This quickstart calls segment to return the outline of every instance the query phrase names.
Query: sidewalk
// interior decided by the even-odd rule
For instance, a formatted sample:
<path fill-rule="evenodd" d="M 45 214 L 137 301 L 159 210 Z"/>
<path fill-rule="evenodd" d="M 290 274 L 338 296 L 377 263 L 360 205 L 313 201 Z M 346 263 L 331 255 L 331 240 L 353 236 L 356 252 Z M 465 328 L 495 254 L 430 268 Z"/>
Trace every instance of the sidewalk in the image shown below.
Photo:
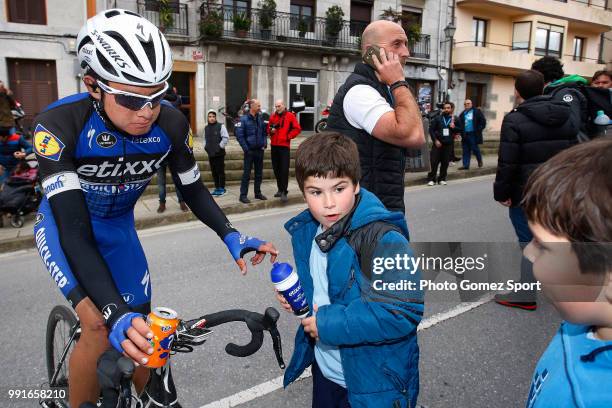
<path fill-rule="evenodd" d="M 249 192 L 249 198 L 252 204 L 243 204 L 238 201 L 239 195 L 239 186 L 230 186 L 226 195 L 215 199 L 226 214 L 234 214 L 263 209 L 287 206 L 304 202 L 303 197 L 294 178 L 289 184 L 288 202 L 284 204 L 277 198 L 272 197 L 277 192 L 276 181 L 267 181 L 262 184 L 261 191 L 269 199 L 264 201 L 253 199 L 253 181 L 251 180 Z M 166 203 L 167 209 L 163 214 L 157 214 L 158 202 L 158 197 L 154 195 L 145 196 L 138 201 L 134 210 L 137 229 L 141 229 L 189 221 L 196 219 L 191 212 L 182 212 L 174 194 L 168 194 Z M 28 215 L 22 228 L 13 228 L 7 218 L 4 219 L 4 227 L 0 229 L 0 253 L 34 247 L 33 230 L 35 212 Z M 480 168 L 474 167 L 467 171 L 459 171 L 460 161 L 449 167 L 447 180 L 450 184 L 454 180 L 479 176 L 495 173 L 497 164 L 497 156 L 483 156 L 484 167 Z M 417 173 L 405 173 L 405 186 L 425 185 L 427 181 L 427 173 L 422 171 Z M 202 150 L 201 138 L 194 143 L 194 151 Z M 431 188 L 444 188 L 442 185 Z M 235 145 L 230 148 L 240 148 Z"/>

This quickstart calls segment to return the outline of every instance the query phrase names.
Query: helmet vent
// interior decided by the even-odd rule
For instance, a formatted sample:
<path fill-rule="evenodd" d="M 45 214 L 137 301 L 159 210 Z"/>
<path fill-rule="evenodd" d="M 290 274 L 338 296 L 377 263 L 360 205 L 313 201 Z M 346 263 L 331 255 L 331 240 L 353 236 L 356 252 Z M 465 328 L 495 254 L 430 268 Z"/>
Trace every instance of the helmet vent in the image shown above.
<path fill-rule="evenodd" d="M 77 48 L 77 53 L 79 52 L 84 45 L 89 44 L 93 44 L 93 42 L 89 36 L 85 36 L 81 42 L 79 44 Z"/>
<path fill-rule="evenodd" d="M 147 84 L 147 81 L 145 81 L 141 79 L 127 73 L 123 72 L 123 76 L 127 79 L 133 82 L 144 83 L 142 84 Z"/>
<path fill-rule="evenodd" d="M 162 62 L 162 70 L 164 70 L 166 66 L 166 52 L 164 44 L 164 39 L 162 34 L 160 31 L 158 32 L 160 39 L 160 43 L 162 50 L 161 54 L 162 54 L 163 57 Z"/>
<path fill-rule="evenodd" d="M 120 11 L 116 10 L 113 10 L 106 12 L 105 15 L 107 18 L 111 18 L 120 14 Z"/>
<path fill-rule="evenodd" d="M 128 55 L 136 67 L 142 72 L 144 72 L 142 66 L 135 55 L 132 49 L 122 35 L 115 31 L 106 31 L 105 34 L 109 36 L 119 43 L 123 49 Z"/>
<path fill-rule="evenodd" d="M 118 76 L 117 72 L 116 71 L 108 60 L 97 50 L 96 51 L 96 55 L 98 60 L 102 66 L 106 71 L 110 73 L 114 76 Z"/>
<path fill-rule="evenodd" d="M 134 12 L 126 10 L 124 10 L 124 13 L 130 15 L 142 18 L 140 15 Z"/>
<path fill-rule="evenodd" d="M 151 66 L 154 72 L 156 69 L 156 61 L 155 48 L 152 39 L 152 37 L 149 37 L 150 41 L 144 42 L 145 41 L 140 41 L 141 44 L 143 48 Z"/>

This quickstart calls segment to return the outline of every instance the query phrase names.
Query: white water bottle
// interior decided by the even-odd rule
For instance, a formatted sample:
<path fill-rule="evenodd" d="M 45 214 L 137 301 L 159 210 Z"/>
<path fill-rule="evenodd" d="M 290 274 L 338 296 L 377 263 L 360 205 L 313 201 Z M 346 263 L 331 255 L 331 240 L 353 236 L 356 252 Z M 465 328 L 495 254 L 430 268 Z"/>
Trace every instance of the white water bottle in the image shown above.
<path fill-rule="evenodd" d="M 597 136 L 606 136 L 607 134 L 608 127 L 610 124 L 610 119 L 605 113 L 603 110 L 599 110 L 595 119 L 594 118 L 594 123 L 597 127 Z"/>

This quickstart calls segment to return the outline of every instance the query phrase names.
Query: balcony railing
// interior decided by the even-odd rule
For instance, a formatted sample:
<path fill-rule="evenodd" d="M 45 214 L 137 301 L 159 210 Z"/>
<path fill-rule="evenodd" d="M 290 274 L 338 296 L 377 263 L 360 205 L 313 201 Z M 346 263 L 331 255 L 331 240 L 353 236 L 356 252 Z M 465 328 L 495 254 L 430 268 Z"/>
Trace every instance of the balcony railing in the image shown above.
<path fill-rule="evenodd" d="M 188 9 L 187 4 L 171 3 L 169 5 L 171 11 L 172 23 L 169 27 L 161 27 L 160 21 L 159 2 L 154 0 L 138 1 L 138 13 L 150 21 L 157 26 L 164 29 L 163 30 L 165 34 L 182 36 L 189 36 L 188 15 Z"/>
<path fill-rule="evenodd" d="M 426 35 L 422 34 L 420 37 L 419 41 L 409 45 L 410 56 L 413 58 L 428 59 L 430 58 L 430 35 Z"/>
<path fill-rule="evenodd" d="M 260 22 L 266 18 L 265 10 L 227 6 L 210 8 L 205 2 L 201 9 L 202 26 L 207 25 L 208 30 L 202 30 L 202 34 L 205 39 L 216 39 L 220 37 L 235 39 L 245 38 L 282 43 L 329 47 L 358 50 L 360 42 L 359 37 L 368 23 L 357 21 L 342 21 L 340 30 L 336 36 L 330 36 L 326 31 L 326 18 L 308 17 L 276 11 L 275 16 L 272 20 L 272 25 L 268 28 L 264 28 Z M 217 18 L 211 18 L 210 15 L 217 15 Z M 244 26 L 240 27 L 241 22 Z"/>
<path fill-rule="evenodd" d="M 608 10 L 612 10 L 612 5 L 610 1 L 611 0 L 555 0 L 557 1 L 567 3 L 570 1 L 586 5 L 586 6 L 603 9 Z"/>

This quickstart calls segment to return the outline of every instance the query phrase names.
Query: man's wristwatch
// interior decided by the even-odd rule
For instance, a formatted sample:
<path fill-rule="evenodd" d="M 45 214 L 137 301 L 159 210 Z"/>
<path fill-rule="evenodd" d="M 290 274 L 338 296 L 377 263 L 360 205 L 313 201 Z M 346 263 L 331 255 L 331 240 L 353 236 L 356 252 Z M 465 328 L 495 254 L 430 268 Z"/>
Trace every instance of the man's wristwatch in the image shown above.
<path fill-rule="evenodd" d="M 395 82 L 390 85 L 390 91 L 393 92 L 393 90 L 399 87 L 401 87 L 403 86 L 409 89 L 409 86 L 407 81 L 403 80 L 400 80 Z"/>

